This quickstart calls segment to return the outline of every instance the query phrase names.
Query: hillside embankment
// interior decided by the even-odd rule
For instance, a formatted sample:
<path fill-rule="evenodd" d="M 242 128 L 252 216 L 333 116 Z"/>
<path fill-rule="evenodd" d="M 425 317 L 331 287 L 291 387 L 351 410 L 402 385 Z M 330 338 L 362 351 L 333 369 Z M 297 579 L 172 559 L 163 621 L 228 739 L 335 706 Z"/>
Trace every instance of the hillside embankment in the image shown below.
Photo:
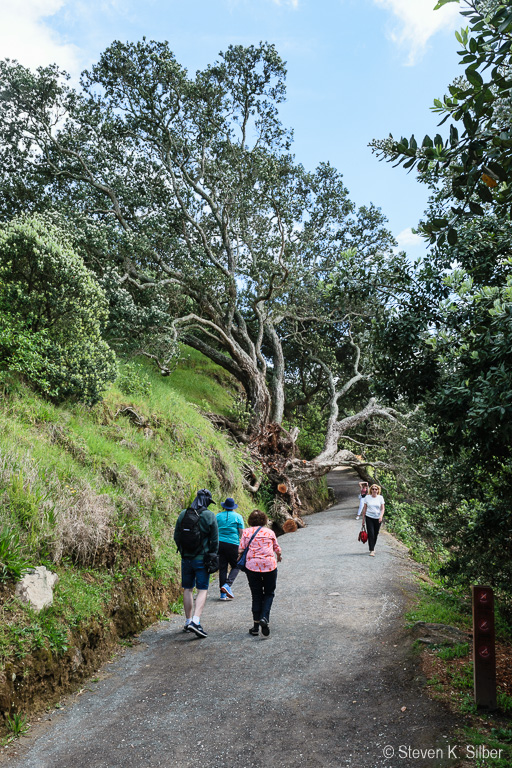
<path fill-rule="evenodd" d="M 216 501 L 234 495 L 244 517 L 257 505 L 265 509 L 265 497 L 255 499 L 244 491 L 242 469 L 247 456 L 222 433 L 214 428 L 205 414 L 209 411 L 228 415 L 239 393 L 235 382 L 224 372 L 191 349 L 171 376 L 163 379 L 149 367 L 131 363 L 123 368 L 117 383 L 107 391 L 102 402 L 91 409 L 81 405 L 54 406 L 15 378 L 3 377 L 0 385 L 0 725 L 14 713 L 33 715 L 56 703 L 67 691 L 76 690 L 121 643 L 171 611 L 180 594 L 178 573 L 179 561 L 173 541 L 173 525 L 180 510 L 188 504 L 200 487 L 209 487 Z M 43 564 L 59 576 L 52 607 L 37 614 L 14 597 L 16 571 Z M 326 482 L 304 493 L 305 506 L 313 512 L 326 505 Z"/>

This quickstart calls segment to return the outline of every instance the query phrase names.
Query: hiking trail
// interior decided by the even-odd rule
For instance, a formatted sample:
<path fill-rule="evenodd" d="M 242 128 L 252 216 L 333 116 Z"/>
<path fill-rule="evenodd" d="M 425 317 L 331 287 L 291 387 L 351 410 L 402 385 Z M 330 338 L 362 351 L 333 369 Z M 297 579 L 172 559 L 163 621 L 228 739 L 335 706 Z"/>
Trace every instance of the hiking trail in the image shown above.
<path fill-rule="evenodd" d="M 373 559 L 357 538 L 358 476 L 350 470 L 335 470 L 327 478 L 337 494 L 337 503 L 326 511 L 307 517 L 307 528 L 280 538 L 283 554 L 271 616 L 271 637 L 251 637 L 250 595 L 244 573 L 234 583 L 235 600 L 220 602 L 217 580 L 211 584 L 202 622 L 209 635 L 205 640 L 183 632 L 184 617 L 178 615 L 154 625 L 140 635 L 138 643 L 101 668 L 96 682 L 88 682 L 83 692 L 65 698 L 63 708 L 41 718 L 24 738 L 2 750 L 1 764 L 13 768 L 242 768 L 277 765 L 288 768 L 386 768 L 439 765 L 428 759 L 396 759 L 400 746 L 422 749 L 443 746 L 456 719 L 424 693 L 403 617 L 408 598 L 414 591 L 414 566 L 405 549 L 382 529 Z"/>

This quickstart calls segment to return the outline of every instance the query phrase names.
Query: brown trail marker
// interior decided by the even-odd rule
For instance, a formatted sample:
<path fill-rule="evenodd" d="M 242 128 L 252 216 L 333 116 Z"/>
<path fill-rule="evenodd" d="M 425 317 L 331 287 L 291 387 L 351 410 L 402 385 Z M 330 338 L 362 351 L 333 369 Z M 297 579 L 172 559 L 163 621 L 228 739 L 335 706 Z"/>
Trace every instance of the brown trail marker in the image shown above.
<path fill-rule="evenodd" d="M 492 588 L 484 586 L 472 586 L 473 630 L 474 687 L 474 696 L 476 705 L 490 710 L 495 710 L 497 705 L 496 694 L 496 664 L 494 610 L 494 596 Z"/>

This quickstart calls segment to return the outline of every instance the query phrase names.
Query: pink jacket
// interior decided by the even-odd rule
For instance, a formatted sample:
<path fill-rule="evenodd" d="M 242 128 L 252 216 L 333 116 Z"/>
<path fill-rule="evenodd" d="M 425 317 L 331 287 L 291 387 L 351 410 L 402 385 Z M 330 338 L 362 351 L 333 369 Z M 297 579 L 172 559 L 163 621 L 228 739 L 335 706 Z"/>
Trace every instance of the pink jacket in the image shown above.
<path fill-rule="evenodd" d="M 281 548 L 279 547 L 275 533 L 265 526 L 256 535 L 251 543 L 247 553 L 246 566 L 248 570 L 259 572 L 268 572 L 276 569 L 277 565 L 275 553 L 281 554 Z M 244 529 L 240 542 L 240 550 L 245 549 L 258 526 L 255 526 L 250 528 Z"/>

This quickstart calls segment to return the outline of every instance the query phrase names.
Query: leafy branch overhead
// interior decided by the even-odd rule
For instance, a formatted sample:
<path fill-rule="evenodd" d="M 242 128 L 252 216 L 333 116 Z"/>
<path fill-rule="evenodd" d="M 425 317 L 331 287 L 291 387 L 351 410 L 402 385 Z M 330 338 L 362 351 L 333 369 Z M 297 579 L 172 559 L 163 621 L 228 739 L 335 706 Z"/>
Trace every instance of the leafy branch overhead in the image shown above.
<path fill-rule="evenodd" d="M 451 85 L 443 98 L 434 100 L 433 111 L 443 116 L 439 126 L 450 120 L 449 135 L 445 138 L 439 133 L 432 138 L 427 134 L 421 142 L 414 137 L 397 140 L 392 137 L 372 142 L 372 147 L 379 157 L 409 170 L 416 168 L 422 178 L 431 183 L 436 180 L 444 183 L 445 208 L 442 214 L 422 225 L 422 231 L 441 246 L 446 239 L 452 246 L 457 240 L 456 222 L 467 216 L 483 216 L 489 209 L 499 216 L 509 216 L 512 206 L 512 106 L 510 96 L 512 85 L 512 9 L 509 3 L 463 0 L 461 14 L 468 20 L 468 26 L 455 34 L 461 48 L 458 52 L 465 75 Z M 437 8 L 459 0 L 446 0 L 437 4 Z"/>

